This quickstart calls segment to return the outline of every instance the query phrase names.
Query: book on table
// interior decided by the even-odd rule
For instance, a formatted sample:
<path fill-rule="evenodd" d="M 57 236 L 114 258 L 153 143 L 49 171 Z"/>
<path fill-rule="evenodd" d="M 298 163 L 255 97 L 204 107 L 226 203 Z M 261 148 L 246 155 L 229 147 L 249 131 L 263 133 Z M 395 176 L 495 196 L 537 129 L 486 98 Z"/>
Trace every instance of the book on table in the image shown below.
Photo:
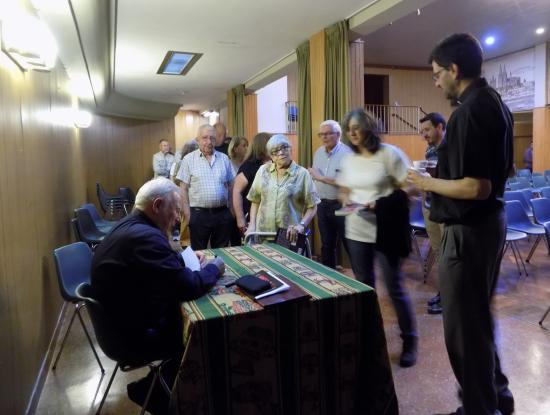
<path fill-rule="evenodd" d="M 273 273 L 269 271 L 261 270 L 254 275 L 261 280 L 268 282 L 270 286 L 267 290 L 260 293 L 254 297 L 255 300 L 259 300 L 266 297 L 282 292 L 289 290 L 290 286 L 284 281 Z"/>

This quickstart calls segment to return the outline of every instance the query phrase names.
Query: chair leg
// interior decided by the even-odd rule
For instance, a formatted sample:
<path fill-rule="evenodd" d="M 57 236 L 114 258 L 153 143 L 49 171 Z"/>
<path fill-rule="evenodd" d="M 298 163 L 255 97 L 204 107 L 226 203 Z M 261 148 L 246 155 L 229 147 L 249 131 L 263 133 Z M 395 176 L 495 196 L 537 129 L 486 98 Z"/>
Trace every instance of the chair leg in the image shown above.
<path fill-rule="evenodd" d="M 56 368 L 57 364 L 62 352 L 64 345 L 77 313 L 78 308 L 77 310 L 76 304 L 71 318 L 71 319 L 63 338 L 60 348 L 56 357 L 54 361 L 54 363 L 52 367 L 52 371 L 56 370 Z"/>
<path fill-rule="evenodd" d="M 150 366 L 150 368 L 153 373 L 153 378 L 151 382 L 151 384 L 148 390 L 145 401 L 140 412 L 140 415 L 144 415 L 151 395 L 159 375 L 160 368 L 160 364 L 157 368 L 157 366 Z"/>
<path fill-rule="evenodd" d="M 115 367 L 103 396 L 99 406 L 96 412 L 96 415 L 100 415 L 103 406 L 109 391 L 112 384 L 117 371 L 119 367 L 119 366 L 118 362 Z"/>
<path fill-rule="evenodd" d="M 544 314 L 539 322 L 539 324 L 542 328 L 547 329 L 542 325 L 544 324 L 542 324 L 545 319 L 549 313 L 550 311 L 550 305 Z"/>
<path fill-rule="evenodd" d="M 87 338 L 92 350 L 95 357 L 100 367 L 102 373 L 105 373 L 105 370 L 101 362 L 94 346 L 93 342 L 85 325 L 82 317 L 80 313 L 80 308 L 85 307 L 84 303 L 79 306 L 77 303 L 76 314 L 77 312 L 78 316 L 81 324 Z"/>
<path fill-rule="evenodd" d="M 515 249 L 516 253 L 520 260 L 520 262 L 522 266 L 526 277 L 528 276 L 528 273 L 526 269 L 525 263 L 522 256 L 516 241 L 513 241 L 512 244 L 512 249 Z M 516 258 L 516 262 L 517 264 L 517 260 Z M 520 274 L 521 276 L 521 271 Z"/>
<path fill-rule="evenodd" d="M 537 235 L 537 236 L 528 255 L 526 259 L 526 262 L 530 262 L 530 260 L 536 249 L 542 237 L 542 235 Z"/>

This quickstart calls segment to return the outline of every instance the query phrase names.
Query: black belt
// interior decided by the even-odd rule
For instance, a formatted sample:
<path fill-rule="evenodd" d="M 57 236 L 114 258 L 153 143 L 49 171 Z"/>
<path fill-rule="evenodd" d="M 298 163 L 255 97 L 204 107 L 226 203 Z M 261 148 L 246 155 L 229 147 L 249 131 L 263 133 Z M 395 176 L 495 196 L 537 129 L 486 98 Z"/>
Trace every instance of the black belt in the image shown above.
<path fill-rule="evenodd" d="M 337 199 L 321 199 L 321 202 L 328 203 L 339 203 L 341 202 Z"/>
<path fill-rule="evenodd" d="M 216 213 L 218 213 L 228 208 L 225 206 L 221 206 L 219 207 L 208 208 L 198 207 L 191 207 L 191 211 L 192 210 L 199 212 Z"/>

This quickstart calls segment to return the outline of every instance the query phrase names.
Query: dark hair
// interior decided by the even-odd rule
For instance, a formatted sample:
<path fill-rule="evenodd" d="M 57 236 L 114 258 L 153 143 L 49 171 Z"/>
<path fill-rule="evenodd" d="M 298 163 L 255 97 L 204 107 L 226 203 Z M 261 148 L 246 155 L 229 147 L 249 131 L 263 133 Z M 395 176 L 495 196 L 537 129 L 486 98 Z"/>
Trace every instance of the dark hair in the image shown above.
<path fill-rule="evenodd" d="M 438 65 L 448 70 L 454 62 L 459 69 L 458 79 L 474 79 L 480 77 L 483 59 L 483 51 L 479 42 L 475 37 L 470 34 L 464 33 L 454 34 L 442 40 L 435 46 L 430 55 L 429 62 L 430 64 L 435 61 Z"/>
<path fill-rule="evenodd" d="M 352 119 L 356 118 L 360 127 L 360 131 L 363 136 L 362 146 L 372 153 L 376 153 L 380 147 L 381 140 L 380 136 L 379 121 L 370 113 L 366 112 L 361 108 L 356 108 L 345 115 L 342 124 L 342 130 L 349 134 L 349 125 Z M 349 142 L 349 145 L 355 153 L 360 153 L 360 148 Z"/>
<path fill-rule="evenodd" d="M 436 112 L 432 112 L 427 114 L 422 118 L 418 122 L 423 123 L 427 121 L 430 121 L 433 126 L 433 127 L 437 127 L 440 123 L 442 126 L 442 128 L 445 132 L 446 126 L 446 121 L 442 114 Z"/>
<path fill-rule="evenodd" d="M 245 160 L 264 162 L 266 159 L 270 159 L 266 149 L 266 145 L 272 135 L 268 133 L 264 132 L 260 132 L 255 136 L 249 146 L 247 155 Z"/>

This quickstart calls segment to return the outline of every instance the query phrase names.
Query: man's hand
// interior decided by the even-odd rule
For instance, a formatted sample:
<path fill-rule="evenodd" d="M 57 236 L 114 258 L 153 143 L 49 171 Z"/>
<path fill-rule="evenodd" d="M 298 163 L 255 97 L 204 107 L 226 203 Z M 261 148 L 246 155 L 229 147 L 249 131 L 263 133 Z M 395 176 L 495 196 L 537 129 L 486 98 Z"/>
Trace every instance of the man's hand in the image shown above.
<path fill-rule="evenodd" d="M 410 168 L 407 173 L 407 182 L 410 183 L 423 192 L 428 190 L 426 186 L 428 181 L 431 177 L 428 173 L 422 173 L 414 169 Z"/>
<path fill-rule="evenodd" d="M 219 272 L 218 275 L 221 276 L 225 273 L 225 265 L 223 260 L 221 257 L 217 257 L 213 259 L 209 261 L 208 261 L 206 265 L 213 264 L 217 267 Z"/>
<path fill-rule="evenodd" d="M 204 268 L 207 262 L 207 259 L 205 255 L 202 251 L 196 251 L 195 253 L 199 261 L 201 268 Z"/>

